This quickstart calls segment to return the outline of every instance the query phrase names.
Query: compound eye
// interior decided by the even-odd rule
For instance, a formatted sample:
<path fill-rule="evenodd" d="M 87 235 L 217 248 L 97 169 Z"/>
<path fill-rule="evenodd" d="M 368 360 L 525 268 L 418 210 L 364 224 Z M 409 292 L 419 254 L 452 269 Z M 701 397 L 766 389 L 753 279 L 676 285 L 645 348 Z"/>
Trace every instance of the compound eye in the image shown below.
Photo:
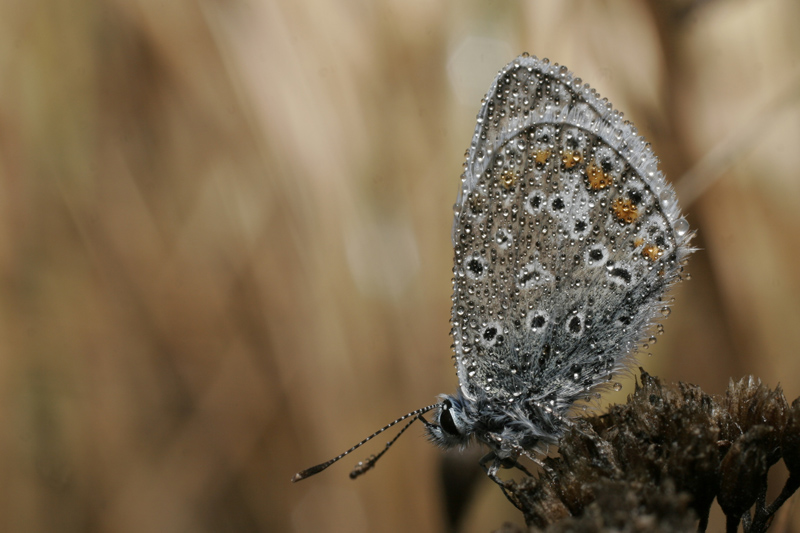
<path fill-rule="evenodd" d="M 447 433 L 453 436 L 460 436 L 460 433 L 456 426 L 455 422 L 451 413 L 451 405 L 448 399 L 443 404 L 443 406 L 439 418 L 440 427 Z"/>

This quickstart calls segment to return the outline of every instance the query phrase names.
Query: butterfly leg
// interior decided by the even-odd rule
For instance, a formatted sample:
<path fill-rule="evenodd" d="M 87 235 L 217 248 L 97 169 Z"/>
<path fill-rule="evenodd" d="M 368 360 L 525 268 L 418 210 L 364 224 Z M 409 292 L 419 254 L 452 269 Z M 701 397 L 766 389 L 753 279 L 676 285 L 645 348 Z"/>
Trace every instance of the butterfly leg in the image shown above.
<path fill-rule="evenodd" d="M 524 450 L 523 454 L 527 457 L 544 471 L 550 479 L 554 480 L 558 479 L 558 474 L 549 466 L 541 459 L 534 454 Z M 546 454 L 544 451 L 543 454 L 544 458 L 546 458 Z"/>
<path fill-rule="evenodd" d="M 522 511 L 523 510 L 519 503 L 508 490 L 507 486 L 507 482 L 500 478 L 497 473 L 501 466 L 504 466 L 502 460 L 500 460 L 494 452 L 489 452 L 478 462 L 484 469 L 488 477 L 500 487 L 505 497 L 517 508 Z M 514 459 L 514 466 L 518 466 L 523 470 L 527 472 L 527 470 Z"/>

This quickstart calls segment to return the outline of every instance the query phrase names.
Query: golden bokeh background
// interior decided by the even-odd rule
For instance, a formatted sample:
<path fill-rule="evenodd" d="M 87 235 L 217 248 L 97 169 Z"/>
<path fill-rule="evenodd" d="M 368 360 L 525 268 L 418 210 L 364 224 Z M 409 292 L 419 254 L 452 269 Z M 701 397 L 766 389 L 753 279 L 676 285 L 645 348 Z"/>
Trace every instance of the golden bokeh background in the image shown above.
<path fill-rule="evenodd" d="M 0 531 L 236 532 L 447 531 L 442 470 L 443 457 L 461 473 L 477 470 L 474 453 L 462 461 L 429 445 L 415 425 L 373 471 L 354 482 L 347 478 L 352 464 L 383 447 L 383 438 L 312 479 L 291 485 L 292 473 L 337 454 L 387 422 L 456 389 L 449 345 L 452 206 L 481 98 L 499 69 L 523 50 L 567 65 L 625 113 L 653 145 L 698 235 L 687 281 L 678 286 L 666 331 L 641 362 L 653 375 L 696 383 L 709 393 L 722 393 L 730 379 L 753 373 L 771 387 L 781 383 L 790 401 L 800 395 L 800 10 L 796 0 L 607 0 L 603 1 L 263 0 L 29 0 L 0 4 L 0 312 Z M 491 482 L 478 476 L 460 517 L 460 531 L 487 531 L 522 519 Z M 800 531 L 796 502 L 778 514 L 774 531 Z"/>

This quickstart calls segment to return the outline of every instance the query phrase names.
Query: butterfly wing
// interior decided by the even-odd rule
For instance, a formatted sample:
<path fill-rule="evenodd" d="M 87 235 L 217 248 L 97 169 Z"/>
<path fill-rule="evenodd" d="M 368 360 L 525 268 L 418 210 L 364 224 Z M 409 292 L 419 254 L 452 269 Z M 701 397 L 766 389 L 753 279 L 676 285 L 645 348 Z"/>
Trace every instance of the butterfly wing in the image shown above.
<path fill-rule="evenodd" d="M 673 191 L 657 168 L 657 160 L 646 143 L 612 106 L 564 68 L 532 57 L 521 56 L 501 70 L 482 105 L 457 201 L 453 235 L 455 253 L 452 321 L 456 366 L 462 394 L 470 400 L 484 395 L 498 401 L 532 400 L 564 409 L 623 365 L 662 306 L 661 297 L 678 275 L 684 258 L 690 253 L 688 225 L 681 215 Z"/>

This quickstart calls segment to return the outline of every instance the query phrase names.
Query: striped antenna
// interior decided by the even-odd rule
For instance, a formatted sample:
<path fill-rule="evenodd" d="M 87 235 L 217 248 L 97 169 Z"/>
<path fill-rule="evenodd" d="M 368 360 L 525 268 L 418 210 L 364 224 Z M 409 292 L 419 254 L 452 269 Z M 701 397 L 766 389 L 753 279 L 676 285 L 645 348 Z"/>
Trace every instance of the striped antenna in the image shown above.
<path fill-rule="evenodd" d="M 290 481 L 297 482 L 319 473 L 360 447 L 369 441 L 402 421 L 412 418 L 391 441 L 389 441 L 383 451 L 376 456 L 371 456 L 365 461 L 359 462 L 355 469 L 351 472 L 350 476 L 353 480 L 373 467 L 375 463 L 406 430 L 413 422 L 420 418 L 425 413 L 441 405 L 436 403 L 411 412 L 390 423 L 352 447 L 339 455 L 325 462 L 304 470 L 294 475 Z"/>

